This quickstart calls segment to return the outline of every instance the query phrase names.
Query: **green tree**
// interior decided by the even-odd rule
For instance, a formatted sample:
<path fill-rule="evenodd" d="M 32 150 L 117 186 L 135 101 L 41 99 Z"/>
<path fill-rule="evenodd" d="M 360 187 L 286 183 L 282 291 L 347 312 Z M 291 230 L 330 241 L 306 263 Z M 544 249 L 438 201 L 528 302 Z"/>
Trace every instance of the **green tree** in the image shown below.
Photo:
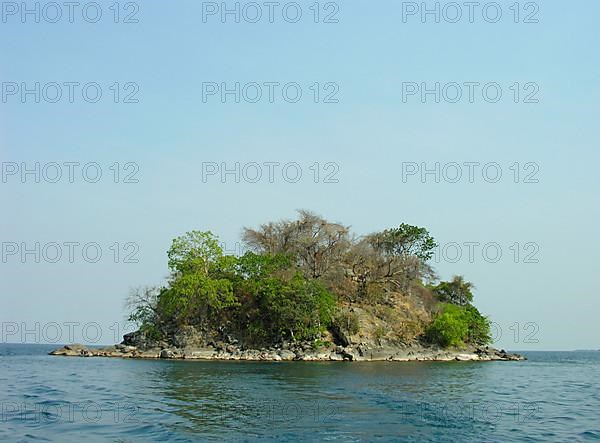
<path fill-rule="evenodd" d="M 192 231 L 173 240 L 172 245 L 168 252 L 169 264 L 172 274 L 169 286 L 161 295 L 159 301 L 159 307 L 165 316 L 180 324 L 201 324 L 205 325 L 218 322 L 222 318 L 221 314 L 227 308 L 235 306 L 237 302 L 233 292 L 233 286 L 230 277 L 235 267 L 235 257 L 224 256 L 218 240 L 211 232 Z"/>
<path fill-rule="evenodd" d="M 219 258 L 223 256 L 223 251 L 219 244 L 218 238 L 209 231 L 191 231 L 174 239 L 168 253 L 168 265 L 173 273 L 200 272 L 207 276 L 211 265 L 215 264 Z"/>
<path fill-rule="evenodd" d="M 410 225 L 403 223 L 397 228 L 388 229 L 382 232 L 374 234 L 370 236 L 370 241 L 374 248 L 384 255 L 400 257 L 404 258 L 414 256 L 424 261 L 431 259 L 434 250 L 437 244 L 433 238 L 425 228 Z"/>
<path fill-rule="evenodd" d="M 278 291 L 269 291 L 264 299 L 264 317 L 270 324 L 271 331 L 275 336 L 295 340 L 307 340 L 315 338 L 330 324 L 335 302 L 333 296 L 319 282 L 306 279 L 299 271 L 292 279 L 278 286 Z"/>
<path fill-rule="evenodd" d="M 471 282 L 466 281 L 463 276 L 454 276 L 451 281 L 443 281 L 432 288 L 433 292 L 441 302 L 455 304 L 461 306 L 466 306 L 472 303 L 473 299 L 472 289 L 475 287 Z"/>
<path fill-rule="evenodd" d="M 468 329 L 466 341 L 469 343 L 477 345 L 486 345 L 492 342 L 491 335 L 491 323 L 489 319 L 481 314 L 478 309 L 471 305 L 464 307 L 466 318 L 467 316 Z"/>

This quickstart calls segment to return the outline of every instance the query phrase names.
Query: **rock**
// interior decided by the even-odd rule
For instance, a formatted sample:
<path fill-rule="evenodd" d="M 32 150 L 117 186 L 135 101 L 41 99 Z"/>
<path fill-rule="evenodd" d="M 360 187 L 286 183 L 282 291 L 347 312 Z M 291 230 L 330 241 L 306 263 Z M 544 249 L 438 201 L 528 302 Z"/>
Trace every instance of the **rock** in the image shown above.
<path fill-rule="evenodd" d="M 128 333 L 123 336 L 123 340 L 120 346 L 130 346 L 142 348 L 146 348 L 151 347 L 151 343 L 152 341 L 148 339 L 144 333 L 138 330 L 133 332 Z"/>
<path fill-rule="evenodd" d="M 160 358 L 160 353 L 161 351 L 157 349 L 153 349 L 155 350 L 136 351 L 133 355 L 133 357 L 137 358 L 146 359 L 155 359 Z"/>
<path fill-rule="evenodd" d="M 57 349 L 50 352 L 49 355 L 62 356 L 66 356 L 70 355 L 69 353 L 73 351 L 69 351 L 63 347 L 64 348 Z M 72 355 L 74 355 L 73 353 Z"/>
<path fill-rule="evenodd" d="M 88 357 L 90 356 L 94 356 L 93 352 L 89 349 L 83 345 L 79 344 L 72 344 L 70 345 L 66 345 L 62 348 L 57 349 L 50 352 L 49 355 L 66 356 L 84 356 Z"/>
<path fill-rule="evenodd" d="M 296 354 L 293 352 L 289 350 L 284 349 L 280 351 L 279 350 L 279 355 L 283 361 L 290 361 L 295 359 L 296 358 Z"/>
<path fill-rule="evenodd" d="M 210 360 L 215 358 L 216 352 L 214 349 L 210 348 L 203 348 L 205 349 L 185 350 L 183 357 L 186 359 L 195 359 Z"/>
<path fill-rule="evenodd" d="M 359 349 L 360 354 L 366 359 L 370 361 L 383 361 L 392 359 L 393 355 L 397 353 L 397 349 L 388 347 L 369 348 L 363 347 Z"/>
<path fill-rule="evenodd" d="M 87 350 L 87 347 L 83 345 L 79 344 L 69 344 L 71 345 L 66 345 L 65 344 L 64 349 L 71 351 L 74 351 L 79 352 L 85 350 Z"/>
<path fill-rule="evenodd" d="M 478 355 L 474 354 L 459 354 L 455 356 L 455 360 L 460 361 L 470 361 L 479 359 Z"/>
<path fill-rule="evenodd" d="M 348 335 L 338 327 L 336 326 L 335 325 L 332 329 L 332 333 L 334 337 L 336 343 L 339 343 L 341 346 L 346 347 L 350 345 L 351 341 Z"/>
<path fill-rule="evenodd" d="M 160 353 L 160 358 L 163 359 L 172 359 L 174 356 L 174 352 L 169 349 L 163 349 Z"/>
<path fill-rule="evenodd" d="M 80 344 L 70 344 L 50 352 L 50 355 L 63 356 L 136 358 L 188 359 L 221 360 L 278 361 L 290 361 L 294 360 L 311 361 L 476 361 L 516 361 L 526 359 L 518 354 L 512 354 L 486 346 L 473 346 L 458 350 L 446 349 L 414 342 L 402 343 L 395 345 L 385 342 L 383 346 L 373 344 L 367 340 L 352 346 L 321 346 L 315 349 L 314 342 L 283 342 L 276 346 L 258 349 L 243 349 L 242 345 L 235 345 L 225 341 L 213 339 L 214 347 L 200 346 L 187 347 L 182 349 L 171 345 L 155 346 L 147 348 L 134 346 L 132 342 L 140 343 L 138 335 L 127 334 L 127 344 L 123 343 L 102 348 L 90 348 Z"/>

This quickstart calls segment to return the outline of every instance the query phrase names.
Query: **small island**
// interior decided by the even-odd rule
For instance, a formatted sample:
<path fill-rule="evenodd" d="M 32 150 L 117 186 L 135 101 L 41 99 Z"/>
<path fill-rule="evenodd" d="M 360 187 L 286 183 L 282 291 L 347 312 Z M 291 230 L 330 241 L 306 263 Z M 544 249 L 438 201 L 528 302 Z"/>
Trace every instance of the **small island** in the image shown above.
<path fill-rule="evenodd" d="M 127 304 L 131 312 L 129 319 L 139 325 L 138 331 L 125 335 L 121 344 L 100 349 L 71 344 L 53 351 L 52 355 L 96 357 L 147 358 L 211 360 L 310 361 L 461 361 L 522 360 L 522 356 L 489 347 L 491 341 L 490 322 L 473 304 L 473 285 L 460 276 L 440 282 L 429 263 L 437 244 L 425 228 L 405 224 L 364 236 L 353 235 L 348 226 L 331 222 L 307 210 L 300 210 L 297 219 L 266 223 L 255 229 L 244 228 L 243 240 L 249 251 L 239 256 L 225 254 L 217 237 L 209 231 L 192 231 L 174 239 L 168 253 L 169 279 L 163 286 L 138 288 L 130 294 Z"/>

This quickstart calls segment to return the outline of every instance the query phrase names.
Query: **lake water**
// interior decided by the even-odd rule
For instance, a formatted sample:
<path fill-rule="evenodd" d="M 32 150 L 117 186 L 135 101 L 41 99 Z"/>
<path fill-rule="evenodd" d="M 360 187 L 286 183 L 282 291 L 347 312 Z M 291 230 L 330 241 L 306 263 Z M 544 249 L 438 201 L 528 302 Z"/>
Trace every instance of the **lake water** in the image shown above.
<path fill-rule="evenodd" d="M 600 440 L 600 352 L 527 352 L 528 361 L 516 362 L 389 363 L 251 362 L 150 361 L 113 359 L 52 357 L 45 354 L 57 345 L 0 345 L 0 441 L 112 441 L 116 442 L 233 440 L 322 441 L 585 441 Z"/>

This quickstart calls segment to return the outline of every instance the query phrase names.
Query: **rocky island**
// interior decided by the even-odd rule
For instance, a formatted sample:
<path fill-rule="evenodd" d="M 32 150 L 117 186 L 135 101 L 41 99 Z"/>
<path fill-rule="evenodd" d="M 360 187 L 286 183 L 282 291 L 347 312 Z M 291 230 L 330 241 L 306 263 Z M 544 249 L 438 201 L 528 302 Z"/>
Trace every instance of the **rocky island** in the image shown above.
<path fill-rule="evenodd" d="M 448 281 L 439 281 L 433 268 L 428 264 L 437 245 L 426 229 L 406 224 L 364 236 L 353 236 L 348 227 L 338 223 L 332 223 L 309 211 L 301 210 L 297 219 L 267 223 L 256 229 L 244 229 L 243 240 L 249 251 L 240 256 L 226 255 L 217 238 L 210 231 L 192 231 L 174 239 L 167 254 L 170 276 L 164 286 L 138 288 L 129 295 L 130 320 L 140 325 L 138 331 L 125 335 L 121 344 L 103 348 L 69 345 L 51 352 L 51 355 L 156 359 L 284 361 L 471 361 L 520 360 L 524 357 L 491 348 L 490 320 L 481 314 L 473 304 L 473 285 L 459 275 Z"/>

